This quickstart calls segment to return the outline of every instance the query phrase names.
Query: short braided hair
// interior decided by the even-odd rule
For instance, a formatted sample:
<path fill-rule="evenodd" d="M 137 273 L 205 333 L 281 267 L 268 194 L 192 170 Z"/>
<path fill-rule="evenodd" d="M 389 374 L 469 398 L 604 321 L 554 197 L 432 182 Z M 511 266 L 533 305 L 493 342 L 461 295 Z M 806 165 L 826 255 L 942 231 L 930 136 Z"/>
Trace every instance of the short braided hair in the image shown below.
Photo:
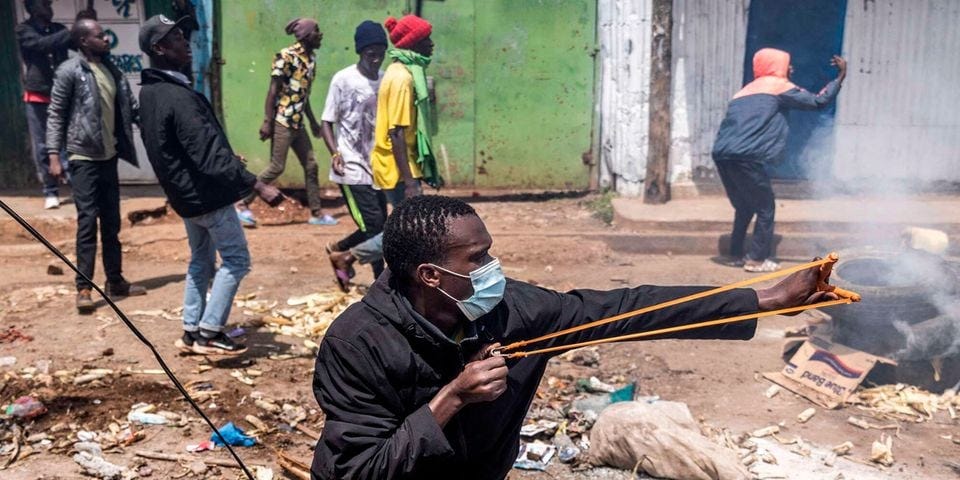
<path fill-rule="evenodd" d="M 413 278 L 415 269 L 422 263 L 441 263 L 444 259 L 444 250 L 447 244 L 448 225 L 451 219 L 477 214 L 475 210 L 465 202 L 454 198 L 436 195 L 422 195 L 405 200 L 398 205 L 387 219 L 383 233 L 383 254 L 387 265 L 396 279 L 406 282 Z"/>

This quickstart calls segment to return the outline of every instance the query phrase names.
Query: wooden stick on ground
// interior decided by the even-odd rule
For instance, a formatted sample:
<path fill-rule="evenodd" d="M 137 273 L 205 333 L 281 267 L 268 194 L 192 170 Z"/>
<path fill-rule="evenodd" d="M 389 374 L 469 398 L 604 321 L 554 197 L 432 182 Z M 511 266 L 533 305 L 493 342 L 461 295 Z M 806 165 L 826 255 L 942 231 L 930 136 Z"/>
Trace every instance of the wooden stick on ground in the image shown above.
<path fill-rule="evenodd" d="M 134 455 L 144 458 L 157 460 L 179 462 L 193 462 L 198 460 L 196 457 L 168 454 L 158 452 L 142 451 L 136 451 Z M 234 460 L 210 459 L 201 459 L 200 461 L 209 466 L 215 466 L 240 469 L 241 468 Z M 260 465 L 249 465 L 250 468 L 254 468 Z"/>
<path fill-rule="evenodd" d="M 277 453 L 278 462 L 282 469 L 292 476 L 300 480 L 311 480 L 310 469 L 308 465 L 295 459 L 284 452 L 278 450 Z"/>

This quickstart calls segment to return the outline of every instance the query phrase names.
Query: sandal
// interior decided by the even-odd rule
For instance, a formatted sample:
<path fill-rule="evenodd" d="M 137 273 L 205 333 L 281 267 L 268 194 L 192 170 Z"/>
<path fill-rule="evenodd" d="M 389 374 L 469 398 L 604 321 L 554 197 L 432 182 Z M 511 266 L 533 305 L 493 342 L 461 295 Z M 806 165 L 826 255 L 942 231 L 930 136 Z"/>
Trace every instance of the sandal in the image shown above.
<path fill-rule="evenodd" d="M 772 272 L 776 271 L 780 269 L 780 264 L 769 259 L 765 259 L 762 263 L 758 264 L 754 264 L 746 263 L 743 265 L 743 269 L 748 272 L 755 273 L 763 273 Z"/>
<path fill-rule="evenodd" d="M 720 257 L 715 260 L 715 262 L 721 265 L 730 267 L 741 268 L 745 266 L 746 262 L 746 258 L 740 258 L 732 257 L 726 256 L 728 257 Z"/>
<path fill-rule="evenodd" d="M 355 275 L 355 271 L 352 266 L 349 269 L 345 270 L 338 268 L 336 264 L 333 260 L 332 255 L 336 253 L 343 253 L 333 249 L 331 245 L 327 244 L 325 247 L 331 266 L 334 271 L 336 281 L 341 291 L 348 294 L 350 287 L 350 281 Z"/>

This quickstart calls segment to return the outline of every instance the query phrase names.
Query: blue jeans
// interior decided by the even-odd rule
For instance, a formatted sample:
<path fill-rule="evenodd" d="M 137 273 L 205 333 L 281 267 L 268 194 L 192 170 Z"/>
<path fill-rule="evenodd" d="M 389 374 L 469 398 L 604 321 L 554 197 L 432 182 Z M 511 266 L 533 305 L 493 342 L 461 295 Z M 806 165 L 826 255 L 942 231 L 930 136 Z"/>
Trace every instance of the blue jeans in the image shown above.
<path fill-rule="evenodd" d="M 49 174 L 49 166 L 48 155 L 45 141 L 48 104 L 27 102 L 26 107 L 28 129 L 32 142 L 32 147 L 38 180 L 42 185 L 43 196 L 53 196 L 58 195 L 58 180 Z M 68 160 L 66 151 L 61 151 L 60 158 L 63 173 L 69 177 Z"/>
<path fill-rule="evenodd" d="M 244 233 L 233 206 L 229 205 L 200 216 L 184 219 L 191 255 L 186 278 L 183 313 L 183 327 L 185 331 L 195 332 L 199 329 L 217 332 L 222 331 L 228 319 L 233 300 L 242 279 L 251 269 L 251 261 Z M 216 256 L 219 251 L 222 266 L 216 270 Z M 206 296 L 209 287 L 210 291 L 209 301 Z"/>

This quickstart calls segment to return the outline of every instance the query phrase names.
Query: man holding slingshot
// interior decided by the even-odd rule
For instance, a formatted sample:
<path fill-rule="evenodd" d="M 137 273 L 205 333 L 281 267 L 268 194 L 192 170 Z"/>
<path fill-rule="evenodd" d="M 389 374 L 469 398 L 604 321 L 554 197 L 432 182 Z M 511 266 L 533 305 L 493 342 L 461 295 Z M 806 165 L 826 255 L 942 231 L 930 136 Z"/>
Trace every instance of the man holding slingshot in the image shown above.
<path fill-rule="evenodd" d="M 551 355 L 592 340 L 636 338 L 652 332 L 650 338 L 751 339 L 757 326 L 754 320 L 655 334 L 662 329 L 677 329 L 704 321 L 737 317 L 753 318 L 852 301 L 838 296 L 825 281 L 834 257 L 760 278 L 791 274 L 773 287 L 755 290 L 732 287 L 760 280 L 754 279 L 722 288 L 645 286 L 607 291 L 578 290 L 562 293 L 504 278 L 499 261 L 488 253 L 493 241 L 475 210 L 464 202 L 443 196 L 420 196 L 403 201 L 388 218 L 383 235 L 384 257 L 388 267 L 365 296 L 334 321 L 320 345 L 314 376 L 314 393 L 327 418 L 311 467 L 314 479 L 359 478 L 371 479 L 432 478 L 504 479 L 518 452 L 520 428 Z"/>

